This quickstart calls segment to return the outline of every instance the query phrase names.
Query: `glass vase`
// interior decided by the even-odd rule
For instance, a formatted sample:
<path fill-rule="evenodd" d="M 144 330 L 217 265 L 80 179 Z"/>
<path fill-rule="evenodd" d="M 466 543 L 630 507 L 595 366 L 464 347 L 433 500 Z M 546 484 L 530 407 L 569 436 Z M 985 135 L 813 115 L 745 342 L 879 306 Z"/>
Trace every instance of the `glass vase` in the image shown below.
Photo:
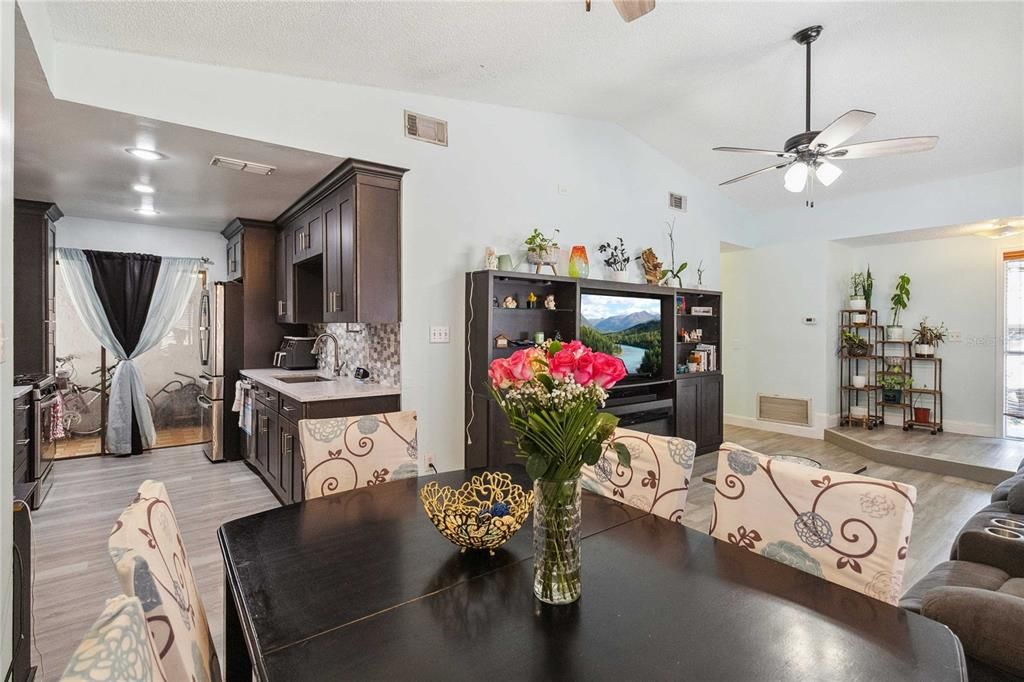
<path fill-rule="evenodd" d="M 569 276 L 576 278 L 585 278 L 589 277 L 589 258 L 585 246 L 581 245 L 574 245 L 571 249 L 569 261 Z"/>
<path fill-rule="evenodd" d="M 568 604 L 577 600 L 581 592 L 581 546 L 580 533 L 581 511 L 581 478 L 577 477 L 562 481 L 534 480 L 534 591 L 537 598 L 549 604 Z"/>

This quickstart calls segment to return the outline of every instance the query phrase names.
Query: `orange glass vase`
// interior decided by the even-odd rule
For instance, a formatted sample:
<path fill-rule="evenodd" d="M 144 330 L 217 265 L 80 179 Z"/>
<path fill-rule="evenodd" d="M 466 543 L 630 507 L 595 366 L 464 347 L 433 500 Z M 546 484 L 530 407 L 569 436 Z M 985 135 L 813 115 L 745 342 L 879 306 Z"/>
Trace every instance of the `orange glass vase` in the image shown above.
<path fill-rule="evenodd" d="M 569 276 L 577 278 L 587 278 L 589 275 L 589 258 L 585 246 L 581 245 L 574 245 L 571 249 L 569 261 Z"/>

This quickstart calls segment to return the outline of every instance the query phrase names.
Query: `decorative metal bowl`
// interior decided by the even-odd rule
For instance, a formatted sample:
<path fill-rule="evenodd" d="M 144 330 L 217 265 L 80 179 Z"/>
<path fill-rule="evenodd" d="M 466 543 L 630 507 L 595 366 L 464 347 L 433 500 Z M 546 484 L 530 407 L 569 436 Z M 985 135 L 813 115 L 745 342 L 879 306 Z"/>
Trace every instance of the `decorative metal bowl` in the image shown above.
<path fill-rule="evenodd" d="M 534 493 L 523 489 L 520 485 L 513 483 L 509 474 L 485 472 L 473 477 L 456 490 L 448 486 L 441 487 L 434 481 L 427 483 L 420 491 L 420 498 L 427 515 L 440 533 L 464 552 L 468 548 L 490 550 L 491 555 L 520 529 L 532 509 Z"/>

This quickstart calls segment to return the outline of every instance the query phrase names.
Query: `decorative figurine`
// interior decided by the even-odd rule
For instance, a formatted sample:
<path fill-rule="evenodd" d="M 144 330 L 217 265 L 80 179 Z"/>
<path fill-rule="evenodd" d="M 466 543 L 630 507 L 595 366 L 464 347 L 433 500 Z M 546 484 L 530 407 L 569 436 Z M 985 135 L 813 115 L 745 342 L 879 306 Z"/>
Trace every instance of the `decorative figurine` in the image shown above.
<path fill-rule="evenodd" d="M 564 341 L 563 340 L 562 336 L 559 330 L 556 330 L 554 340 L 560 342 Z"/>
<path fill-rule="evenodd" d="M 489 246 L 485 248 L 485 269 L 490 270 L 497 270 L 499 261 L 495 249 Z"/>
<path fill-rule="evenodd" d="M 662 264 L 658 259 L 652 248 L 648 247 L 641 254 L 641 259 L 645 278 L 648 284 L 655 285 L 661 281 Z"/>
<path fill-rule="evenodd" d="M 697 268 L 697 278 L 698 276 L 697 285 L 698 288 L 703 288 L 703 277 L 704 271 L 703 264 L 703 260 L 701 260 Z"/>
<path fill-rule="evenodd" d="M 492 304 L 493 308 L 500 308 L 500 304 L 499 300 L 495 295 L 492 300 Z"/>
<path fill-rule="evenodd" d="M 518 308 L 518 303 L 514 296 L 506 296 L 503 300 L 503 307 L 507 309 L 514 309 Z"/>
<path fill-rule="evenodd" d="M 553 294 L 549 294 L 545 297 L 544 304 L 545 309 L 550 310 L 556 310 L 556 303 L 555 298 Z"/>
<path fill-rule="evenodd" d="M 499 334 L 494 340 L 496 348 L 504 349 L 509 347 L 509 338 L 503 334 Z"/>
<path fill-rule="evenodd" d="M 543 331 L 538 331 L 534 333 L 534 345 L 540 346 L 544 344 L 545 340 L 545 335 Z"/>
<path fill-rule="evenodd" d="M 526 307 L 529 309 L 533 309 L 537 308 L 537 297 L 535 293 L 531 291 L 527 296 Z"/>

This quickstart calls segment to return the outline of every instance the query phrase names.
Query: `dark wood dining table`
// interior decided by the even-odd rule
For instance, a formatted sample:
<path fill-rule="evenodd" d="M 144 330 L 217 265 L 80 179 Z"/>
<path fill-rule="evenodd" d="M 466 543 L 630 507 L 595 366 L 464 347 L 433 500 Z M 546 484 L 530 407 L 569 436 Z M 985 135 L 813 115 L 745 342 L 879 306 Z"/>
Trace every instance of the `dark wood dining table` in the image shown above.
<path fill-rule="evenodd" d="M 946 626 L 712 538 L 705 534 L 584 491 L 582 522 L 583 586 L 580 600 L 568 606 L 547 606 L 532 596 L 532 520 L 496 553 L 460 551 L 437 532 L 422 509 L 417 493 L 428 479 L 457 487 L 475 471 L 458 471 L 423 478 L 401 480 L 279 508 L 226 523 L 218 532 L 225 564 L 225 665 L 227 682 L 261 680 L 424 679 L 681 679 L 764 680 L 769 679 L 966 680 L 964 657 L 959 641 Z M 521 467 L 507 468 L 520 484 L 530 485 Z"/>

